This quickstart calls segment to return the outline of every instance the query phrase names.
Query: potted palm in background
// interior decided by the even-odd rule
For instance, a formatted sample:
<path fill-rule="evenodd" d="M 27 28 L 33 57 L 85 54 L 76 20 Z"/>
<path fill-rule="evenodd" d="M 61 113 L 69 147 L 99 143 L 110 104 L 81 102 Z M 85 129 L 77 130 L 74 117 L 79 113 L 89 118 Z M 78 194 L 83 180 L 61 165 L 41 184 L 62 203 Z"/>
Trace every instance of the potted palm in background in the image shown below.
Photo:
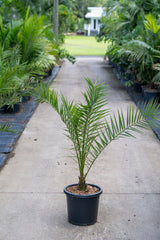
<path fill-rule="evenodd" d="M 133 137 L 133 132 L 140 132 L 144 129 L 148 128 L 151 125 L 158 124 L 160 121 L 156 116 L 160 111 L 158 111 L 159 105 L 153 101 L 147 104 L 145 104 L 138 110 L 134 105 L 128 106 L 126 118 L 122 110 L 117 112 L 117 114 L 110 115 L 108 109 L 106 109 L 107 102 L 106 95 L 106 87 L 102 84 L 92 83 L 91 79 L 86 79 L 88 87 L 86 91 L 83 94 L 85 103 L 82 102 L 76 103 L 68 101 L 63 94 L 59 95 L 54 89 L 50 90 L 48 86 L 41 86 L 36 90 L 35 97 L 38 102 L 45 102 L 51 105 L 57 112 L 66 126 L 67 137 L 72 141 L 74 153 L 72 158 L 78 163 L 79 171 L 78 183 L 64 187 L 64 191 L 67 197 L 68 217 L 69 222 L 78 225 L 89 225 L 94 224 L 97 220 L 98 207 L 99 197 L 103 190 L 97 185 L 87 183 L 86 179 L 94 163 L 103 150 L 113 141 L 121 137 Z"/>
<path fill-rule="evenodd" d="M 47 23 L 45 16 L 37 15 L 31 15 L 30 10 L 30 6 L 23 13 L 23 19 L 15 20 L 11 19 L 8 23 L 4 23 L 0 14 L 0 99 L 1 103 L 6 103 L 7 107 L 1 104 L 2 108 L 12 111 L 17 105 L 17 110 L 20 109 L 19 104 L 20 103 L 30 98 L 30 92 L 39 82 L 43 81 L 43 78 L 46 74 L 46 72 L 52 73 L 53 67 L 57 65 L 62 59 L 66 58 L 73 63 L 75 62 L 75 58 L 68 53 L 65 49 L 61 49 L 61 43 L 58 45 L 54 43 L 54 35 L 52 29 L 52 25 Z"/>

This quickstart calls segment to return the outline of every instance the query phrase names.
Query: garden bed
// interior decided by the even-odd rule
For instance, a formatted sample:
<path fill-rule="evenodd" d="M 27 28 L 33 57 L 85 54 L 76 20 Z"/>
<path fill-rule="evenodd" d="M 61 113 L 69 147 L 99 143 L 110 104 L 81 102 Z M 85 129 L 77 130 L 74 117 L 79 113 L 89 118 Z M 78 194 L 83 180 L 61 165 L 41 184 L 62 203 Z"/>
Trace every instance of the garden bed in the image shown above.
<path fill-rule="evenodd" d="M 136 89 L 134 85 L 133 85 L 129 87 L 128 87 L 122 83 L 120 76 L 119 68 L 115 65 L 113 66 L 112 67 L 113 71 L 117 78 L 120 82 L 120 83 L 126 90 L 131 98 L 135 103 L 137 105 L 143 104 L 145 101 L 144 97 L 141 91 L 138 90 L 140 89 Z M 157 127 L 152 127 L 153 130 L 159 140 L 160 140 L 160 125 L 158 129 Z M 158 118 L 160 118 L 160 115 L 157 115 Z"/>
<path fill-rule="evenodd" d="M 6 132 L 1 132 L 0 135 L 0 169 L 4 165 L 8 158 L 8 157 L 13 150 L 15 145 L 17 141 L 24 129 L 29 120 L 33 114 L 37 106 L 37 104 L 33 98 L 30 99 L 30 100 L 23 103 L 20 103 L 20 111 L 15 113 L 0 113 L 0 124 L 9 122 L 10 123 L 13 125 L 12 129 L 16 131 L 17 134 Z M 51 83 L 56 76 L 59 71 L 60 67 L 55 67 L 53 68 L 51 76 L 48 77 L 44 79 L 44 82 L 47 82 L 48 84 L 52 84 Z"/>

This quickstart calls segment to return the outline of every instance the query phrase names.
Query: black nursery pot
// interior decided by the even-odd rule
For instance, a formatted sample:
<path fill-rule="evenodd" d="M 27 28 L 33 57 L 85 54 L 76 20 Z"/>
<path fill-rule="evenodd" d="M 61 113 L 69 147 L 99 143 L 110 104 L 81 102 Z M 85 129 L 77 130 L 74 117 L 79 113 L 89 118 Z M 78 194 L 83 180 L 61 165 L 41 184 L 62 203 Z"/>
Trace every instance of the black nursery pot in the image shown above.
<path fill-rule="evenodd" d="M 22 103 L 27 103 L 25 102 L 30 101 L 31 97 L 32 96 L 22 96 Z"/>
<path fill-rule="evenodd" d="M 12 105 L 14 106 L 5 105 L 0 109 L 0 113 L 14 113 L 12 114 L 19 112 L 20 110 L 21 105 L 18 103 L 16 104 Z"/>
<path fill-rule="evenodd" d="M 80 195 L 71 193 L 66 190 L 69 187 L 77 185 L 78 184 L 71 184 L 73 185 L 69 185 L 64 188 L 64 192 L 66 195 L 67 201 L 68 217 L 68 221 L 73 224 L 76 225 L 84 226 L 91 225 L 97 222 L 98 209 L 99 203 L 99 198 L 102 192 L 102 190 L 99 186 L 91 184 L 87 184 L 99 189 L 99 192 L 95 193 L 97 194 L 85 195 Z"/>

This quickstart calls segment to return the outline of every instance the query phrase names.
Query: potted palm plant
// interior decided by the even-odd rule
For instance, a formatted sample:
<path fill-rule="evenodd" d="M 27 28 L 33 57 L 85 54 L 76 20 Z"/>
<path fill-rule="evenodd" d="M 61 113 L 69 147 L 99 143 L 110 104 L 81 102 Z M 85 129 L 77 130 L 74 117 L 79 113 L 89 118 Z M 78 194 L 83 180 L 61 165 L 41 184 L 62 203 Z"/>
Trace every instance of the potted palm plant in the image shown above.
<path fill-rule="evenodd" d="M 103 150 L 114 140 L 124 136 L 129 137 L 133 136 L 132 132 L 141 132 L 143 128 L 148 128 L 149 124 L 153 125 L 155 121 L 159 121 L 156 117 L 158 109 L 158 104 L 151 102 L 146 104 L 139 110 L 133 106 L 128 107 L 126 119 L 122 111 L 118 111 L 117 115 L 110 116 L 109 111 L 105 108 L 107 103 L 106 94 L 106 87 L 102 84 L 92 83 L 91 79 L 86 79 L 88 87 L 86 91 L 83 94 L 85 102 L 76 103 L 70 102 L 65 98 L 63 94 L 59 97 L 57 92 L 41 85 L 37 90 L 35 96 L 37 101 L 49 103 L 57 112 L 66 126 L 67 136 L 73 143 L 74 154 L 73 157 L 77 162 L 79 169 L 78 183 L 64 187 L 64 191 L 67 197 L 68 213 L 68 221 L 77 225 L 89 225 L 93 224 L 97 221 L 98 205 L 99 197 L 103 190 L 99 186 L 87 183 L 86 179 L 94 163 Z"/>

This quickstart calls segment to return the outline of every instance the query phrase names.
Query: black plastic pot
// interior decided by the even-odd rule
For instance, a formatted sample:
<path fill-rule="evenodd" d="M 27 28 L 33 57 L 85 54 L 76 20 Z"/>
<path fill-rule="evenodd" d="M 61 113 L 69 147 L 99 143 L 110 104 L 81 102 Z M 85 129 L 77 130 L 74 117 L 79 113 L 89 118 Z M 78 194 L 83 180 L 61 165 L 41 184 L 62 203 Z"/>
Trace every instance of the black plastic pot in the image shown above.
<path fill-rule="evenodd" d="M 18 103 L 16 104 L 15 104 L 12 106 L 8 105 L 4 105 L 0 110 L 0 113 L 16 113 L 20 111 L 20 109 L 21 105 Z"/>
<path fill-rule="evenodd" d="M 129 81 L 127 79 L 122 77 L 120 81 L 120 82 L 123 87 L 127 87 L 126 83 Z"/>
<path fill-rule="evenodd" d="M 22 96 L 22 103 L 27 103 L 25 102 L 30 101 L 31 97 L 32 96 Z"/>
<path fill-rule="evenodd" d="M 142 86 L 142 90 L 143 96 L 145 101 L 148 101 L 153 100 L 153 101 L 157 99 L 159 95 L 160 91 L 155 89 L 147 89 L 147 87 L 146 86 Z"/>
<path fill-rule="evenodd" d="M 137 82 L 135 81 L 133 85 L 133 87 L 135 91 L 136 92 L 141 93 L 142 91 L 142 86 L 141 88 L 142 84 L 141 82 Z"/>
<path fill-rule="evenodd" d="M 67 191 L 67 188 L 73 186 L 78 185 L 76 184 L 71 184 L 73 185 L 68 185 L 68 186 L 64 188 L 64 192 L 66 195 L 67 201 L 68 217 L 68 221 L 73 224 L 82 226 L 91 225 L 95 223 L 96 223 L 97 219 L 99 202 L 99 196 L 101 195 L 102 191 L 102 190 L 99 186 L 91 184 L 87 184 L 100 189 L 99 190 L 99 192 L 95 194 L 89 195 L 80 195 L 71 193 Z"/>

